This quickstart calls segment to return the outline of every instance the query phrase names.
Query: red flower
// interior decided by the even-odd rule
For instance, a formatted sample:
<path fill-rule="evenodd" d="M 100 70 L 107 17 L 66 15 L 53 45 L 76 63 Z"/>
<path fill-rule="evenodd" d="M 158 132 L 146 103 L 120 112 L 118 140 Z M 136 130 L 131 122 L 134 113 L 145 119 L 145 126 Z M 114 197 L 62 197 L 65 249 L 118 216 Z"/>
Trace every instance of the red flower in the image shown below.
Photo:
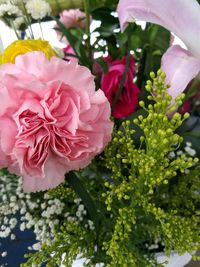
<path fill-rule="evenodd" d="M 190 111 L 192 104 L 192 98 L 188 98 L 190 99 L 186 100 L 182 106 L 179 111 L 181 114 L 185 114 L 186 112 L 190 112 Z"/>
<path fill-rule="evenodd" d="M 112 114 L 115 118 L 121 118 L 126 117 L 132 114 L 137 108 L 140 91 L 137 85 L 133 81 L 135 74 L 135 68 L 134 59 L 131 55 L 129 69 L 125 80 L 124 87 L 116 105 Z M 120 84 L 121 79 L 122 79 L 125 68 L 126 60 L 125 56 L 121 59 L 116 60 L 112 60 L 110 56 L 104 59 L 109 65 L 107 73 L 102 75 L 101 84 L 101 88 L 104 92 L 110 103 L 112 106 L 113 100 L 114 100 Z"/>

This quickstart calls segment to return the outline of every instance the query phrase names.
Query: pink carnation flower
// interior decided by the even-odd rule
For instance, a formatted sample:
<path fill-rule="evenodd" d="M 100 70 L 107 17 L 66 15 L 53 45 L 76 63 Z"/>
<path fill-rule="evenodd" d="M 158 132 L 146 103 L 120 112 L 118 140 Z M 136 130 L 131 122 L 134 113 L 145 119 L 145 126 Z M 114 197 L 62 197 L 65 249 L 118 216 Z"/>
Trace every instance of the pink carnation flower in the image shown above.
<path fill-rule="evenodd" d="M 27 192 L 33 192 L 52 188 L 63 182 L 65 173 L 73 170 L 77 170 L 84 167 L 90 163 L 94 156 L 102 151 L 111 138 L 113 124 L 110 120 L 110 106 L 104 94 L 101 90 L 95 91 L 95 86 L 93 77 L 88 69 L 72 61 L 66 62 L 58 58 L 54 57 L 49 61 L 42 52 L 31 52 L 24 55 L 21 55 L 16 58 L 15 64 L 5 64 L 0 67 L 0 96 L 1 100 L 0 113 L 0 167 L 6 167 L 12 172 L 23 177 L 23 189 Z"/>
<path fill-rule="evenodd" d="M 70 10 L 65 10 L 61 13 L 60 14 L 60 20 L 65 26 L 67 28 L 75 27 L 80 28 L 84 28 L 85 26 L 85 20 L 86 14 L 78 9 L 68 9 Z"/>

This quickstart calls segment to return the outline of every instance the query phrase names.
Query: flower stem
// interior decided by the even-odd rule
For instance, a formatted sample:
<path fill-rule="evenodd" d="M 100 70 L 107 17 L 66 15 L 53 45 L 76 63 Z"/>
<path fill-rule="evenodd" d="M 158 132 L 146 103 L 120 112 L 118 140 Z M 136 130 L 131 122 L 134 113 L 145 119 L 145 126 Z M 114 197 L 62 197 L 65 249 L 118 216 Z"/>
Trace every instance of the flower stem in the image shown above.
<path fill-rule="evenodd" d="M 124 85 L 128 72 L 130 64 L 130 60 L 131 56 L 130 51 L 130 38 L 128 37 L 128 43 L 127 47 L 128 53 L 127 52 L 126 62 L 123 75 L 121 81 L 120 79 L 120 83 L 114 99 L 112 104 L 111 111 L 113 112 L 115 108 L 121 94 L 123 89 Z M 129 31 L 127 32 L 128 36 L 129 36 L 130 36 L 130 32 Z"/>
<path fill-rule="evenodd" d="M 89 9 L 90 11 L 89 6 L 89 2 L 88 0 L 84 0 L 84 8 L 86 16 L 86 32 L 87 36 L 86 43 L 88 51 L 89 60 L 91 60 L 92 56 L 92 52 L 90 40 L 91 37 L 90 32 L 90 16 Z"/>
<path fill-rule="evenodd" d="M 38 21 L 41 33 L 41 36 L 44 41 L 44 36 L 42 28 L 41 21 L 40 20 Z"/>
<path fill-rule="evenodd" d="M 22 1 L 23 12 L 24 10 L 25 20 L 27 25 L 28 31 L 29 29 L 30 36 L 33 40 L 34 38 L 34 36 L 33 31 L 31 25 L 31 20 L 29 15 L 26 9 L 26 7 L 24 1 L 22 0 L 21 3 Z"/>

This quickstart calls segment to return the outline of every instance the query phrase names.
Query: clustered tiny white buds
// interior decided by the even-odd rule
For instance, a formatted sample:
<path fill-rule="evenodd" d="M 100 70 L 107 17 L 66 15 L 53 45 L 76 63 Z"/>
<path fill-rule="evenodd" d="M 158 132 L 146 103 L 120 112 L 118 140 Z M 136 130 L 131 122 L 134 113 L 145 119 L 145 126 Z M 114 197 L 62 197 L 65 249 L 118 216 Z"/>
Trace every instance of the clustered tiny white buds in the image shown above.
<path fill-rule="evenodd" d="M 8 1 L 5 3 L 0 4 L 0 17 L 9 17 L 16 18 L 20 16 L 22 16 L 22 12 L 19 8 L 18 6 L 14 5 Z"/>
<path fill-rule="evenodd" d="M 21 17 L 17 17 L 14 21 L 13 19 L 13 25 L 15 29 L 16 30 L 20 30 L 21 26 L 25 24 L 25 22 L 24 17 L 20 16 Z"/>
<path fill-rule="evenodd" d="M 181 149 L 175 152 L 175 151 L 170 152 L 169 155 L 172 158 L 176 158 L 176 157 L 184 154 L 185 152 L 186 154 L 186 155 L 191 157 L 195 157 L 196 153 L 195 149 L 193 148 L 192 147 L 192 143 L 190 142 L 186 142 L 184 149 L 184 151 L 182 150 Z"/>
<path fill-rule="evenodd" d="M 194 157 L 196 155 L 196 151 L 192 148 L 192 143 L 188 142 L 186 142 L 186 147 L 184 149 L 186 153 L 192 157 Z"/>
<path fill-rule="evenodd" d="M 27 11 L 31 16 L 32 18 L 36 20 L 40 20 L 49 15 L 50 15 L 51 11 L 51 7 L 50 6 L 46 1 L 42 0 L 28 0 L 26 3 L 26 7 Z"/>
<path fill-rule="evenodd" d="M 5 238 L 10 237 L 11 241 L 17 238 L 13 231 L 18 223 L 21 232 L 32 228 L 36 238 L 36 243 L 29 247 L 30 250 L 40 250 L 43 243 L 50 245 L 53 239 L 54 230 L 60 225 L 60 220 L 66 220 L 76 222 L 82 222 L 86 229 L 94 230 L 94 225 L 92 221 L 87 219 L 87 211 L 80 198 L 74 199 L 74 208 L 75 214 L 70 213 L 67 205 L 58 198 L 54 198 L 46 192 L 47 193 L 39 193 L 38 198 L 35 194 L 29 193 L 23 193 L 22 188 L 22 178 L 19 178 L 11 174 L 0 176 L 0 238 Z M 3 255 L 7 256 L 6 251 Z"/>

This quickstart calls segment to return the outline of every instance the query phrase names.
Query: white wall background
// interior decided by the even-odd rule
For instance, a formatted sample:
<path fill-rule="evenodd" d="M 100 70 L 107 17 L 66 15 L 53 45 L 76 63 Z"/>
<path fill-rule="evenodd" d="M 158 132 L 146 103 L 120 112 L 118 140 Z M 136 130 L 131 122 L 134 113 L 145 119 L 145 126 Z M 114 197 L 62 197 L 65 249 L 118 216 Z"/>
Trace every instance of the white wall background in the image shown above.
<path fill-rule="evenodd" d="M 43 22 L 42 25 L 42 29 L 44 36 L 45 40 L 49 41 L 53 46 L 56 46 L 62 48 L 66 46 L 66 45 L 58 41 L 56 33 L 54 29 L 52 28 L 56 25 L 54 21 L 49 21 L 51 22 Z M 8 27 L 1 21 L 0 22 L 0 53 L 2 52 L 1 49 L 1 41 L 2 43 L 4 48 L 5 48 L 15 40 L 17 39 L 17 38 L 13 30 Z M 41 31 L 39 25 L 40 24 L 33 24 L 32 27 L 34 33 L 34 37 L 37 38 L 42 37 Z M 175 37 L 173 44 L 178 44 L 185 48 L 185 46 L 181 40 L 179 38 Z M 95 21 L 93 21 L 91 25 L 91 30 L 92 30 L 99 26 L 99 22 Z M 138 22 L 139 25 L 145 26 L 145 22 Z M 92 41 L 93 42 L 95 38 L 95 36 L 93 36 Z"/>

